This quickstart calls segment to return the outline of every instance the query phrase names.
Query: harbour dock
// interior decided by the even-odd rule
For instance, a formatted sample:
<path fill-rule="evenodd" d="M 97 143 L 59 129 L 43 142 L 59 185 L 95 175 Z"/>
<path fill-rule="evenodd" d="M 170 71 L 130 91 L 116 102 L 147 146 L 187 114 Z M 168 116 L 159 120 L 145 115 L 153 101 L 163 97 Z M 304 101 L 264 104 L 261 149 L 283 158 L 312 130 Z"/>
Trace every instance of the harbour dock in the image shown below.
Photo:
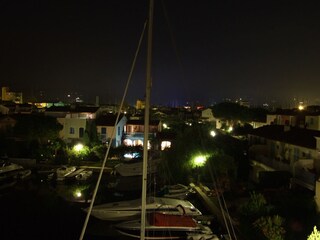
<path fill-rule="evenodd" d="M 218 196 L 213 196 L 212 194 L 212 190 L 210 189 L 206 186 L 201 184 L 202 183 L 198 184 L 191 183 L 190 186 L 195 190 L 197 195 L 200 199 L 205 208 L 209 211 L 209 213 L 213 215 L 225 232 L 228 232 L 232 231 L 234 235 L 234 228 L 236 228 L 238 224 L 234 219 L 230 216 L 228 211 L 222 207 L 220 207 L 221 203 L 219 203 L 219 199 Z M 229 237 L 225 239 L 234 239 Z"/>

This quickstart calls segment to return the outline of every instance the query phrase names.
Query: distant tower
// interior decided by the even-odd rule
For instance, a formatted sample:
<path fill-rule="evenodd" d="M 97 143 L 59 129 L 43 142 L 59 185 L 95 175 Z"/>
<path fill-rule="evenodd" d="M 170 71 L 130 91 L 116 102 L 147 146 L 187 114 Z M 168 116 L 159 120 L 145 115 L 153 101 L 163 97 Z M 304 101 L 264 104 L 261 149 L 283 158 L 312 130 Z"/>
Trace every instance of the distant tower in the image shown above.
<path fill-rule="evenodd" d="M 136 108 L 137 110 L 141 110 L 145 108 L 145 101 L 138 99 L 136 102 Z"/>
<path fill-rule="evenodd" d="M 8 101 L 7 93 L 9 92 L 9 87 L 2 87 L 2 100 L 4 101 Z"/>
<path fill-rule="evenodd" d="M 98 106 L 100 105 L 99 96 L 96 96 L 96 98 L 95 105 Z"/>
<path fill-rule="evenodd" d="M 11 101 L 13 102 L 22 104 L 23 103 L 22 92 L 11 92 L 9 91 L 9 87 L 2 87 L 2 100 L 5 101 Z"/>

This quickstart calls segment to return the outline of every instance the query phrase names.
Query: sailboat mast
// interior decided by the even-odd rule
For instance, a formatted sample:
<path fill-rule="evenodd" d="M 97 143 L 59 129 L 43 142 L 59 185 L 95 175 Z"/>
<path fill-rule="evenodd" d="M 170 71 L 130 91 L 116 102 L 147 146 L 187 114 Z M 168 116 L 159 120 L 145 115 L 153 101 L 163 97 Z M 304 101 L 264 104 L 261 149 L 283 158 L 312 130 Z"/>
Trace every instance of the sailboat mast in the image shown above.
<path fill-rule="evenodd" d="M 147 179 L 148 157 L 148 138 L 149 134 L 150 106 L 151 84 L 151 76 L 152 54 L 152 36 L 153 16 L 154 0 L 150 0 L 149 3 L 148 31 L 147 51 L 146 78 L 146 90 L 145 103 L 144 126 L 144 132 L 143 155 L 143 164 L 142 187 L 142 191 L 141 214 L 141 222 L 140 239 L 145 240 L 145 233 L 146 211 L 146 203 L 147 183 Z"/>

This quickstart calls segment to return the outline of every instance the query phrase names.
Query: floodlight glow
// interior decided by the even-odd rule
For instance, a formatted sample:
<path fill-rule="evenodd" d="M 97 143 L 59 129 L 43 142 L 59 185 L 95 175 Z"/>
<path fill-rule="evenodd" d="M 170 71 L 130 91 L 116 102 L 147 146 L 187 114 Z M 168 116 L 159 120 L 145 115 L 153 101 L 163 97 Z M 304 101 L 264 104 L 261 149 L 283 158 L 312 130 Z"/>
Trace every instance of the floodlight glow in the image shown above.
<path fill-rule="evenodd" d="M 233 127 L 231 126 L 228 128 L 228 132 L 232 132 L 233 131 Z"/>
<path fill-rule="evenodd" d="M 76 190 L 74 194 L 75 196 L 75 197 L 79 198 L 83 195 L 82 194 L 80 190 Z"/>
<path fill-rule="evenodd" d="M 193 160 L 193 164 L 197 167 L 205 166 L 203 165 L 205 164 L 207 159 L 206 160 L 206 156 L 200 155 L 198 156 L 196 156 Z"/>
<path fill-rule="evenodd" d="M 126 158 L 132 159 L 133 158 L 133 154 L 131 153 L 125 153 L 124 156 Z"/>
<path fill-rule="evenodd" d="M 131 153 L 125 153 L 124 156 L 126 158 L 132 159 L 133 158 L 137 158 L 141 155 L 139 154 L 141 153 L 135 152 Z"/>
<path fill-rule="evenodd" d="M 303 105 L 299 105 L 298 108 L 300 110 L 304 110 L 304 106 Z"/>
<path fill-rule="evenodd" d="M 79 143 L 80 144 L 76 144 L 73 149 L 78 152 L 79 152 L 84 148 L 83 144 Z"/>
<path fill-rule="evenodd" d="M 161 150 L 163 150 L 167 148 L 170 148 L 171 146 L 171 142 L 169 141 L 162 141 L 161 144 Z"/>
<path fill-rule="evenodd" d="M 213 137 L 217 136 L 216 135 L 216 133 L 213 129 L 211 132 L 210 130 L 210 135 Z"/>

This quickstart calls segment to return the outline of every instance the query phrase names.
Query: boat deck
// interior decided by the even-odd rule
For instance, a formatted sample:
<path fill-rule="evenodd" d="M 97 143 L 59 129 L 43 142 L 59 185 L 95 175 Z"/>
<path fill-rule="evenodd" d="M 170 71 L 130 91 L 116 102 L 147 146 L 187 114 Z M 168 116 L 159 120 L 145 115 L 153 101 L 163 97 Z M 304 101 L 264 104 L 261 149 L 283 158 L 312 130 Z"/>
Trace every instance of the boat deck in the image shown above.
<path fill-rule="evenodd" d="M 70 174 L 69 174 L 65 177 L 66 179 L 75 177 L 76 175 L 84 171 L 86 169 L 79 168 L 81 169 L 78 169 Z"/>

